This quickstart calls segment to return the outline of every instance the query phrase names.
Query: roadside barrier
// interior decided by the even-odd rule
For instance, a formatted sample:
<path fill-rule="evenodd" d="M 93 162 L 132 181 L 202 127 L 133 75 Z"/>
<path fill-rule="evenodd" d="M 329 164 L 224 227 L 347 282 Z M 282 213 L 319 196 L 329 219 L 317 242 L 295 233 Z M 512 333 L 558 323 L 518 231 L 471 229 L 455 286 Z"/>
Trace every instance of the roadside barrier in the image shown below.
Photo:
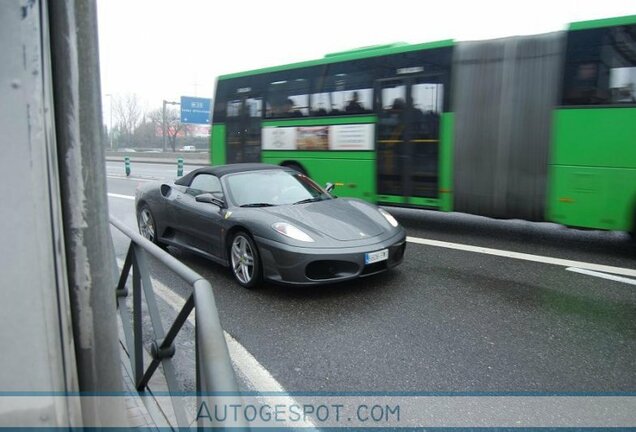
<path fill-rule="evenodd" d="M 217 401 L 229 401 L 230 406 L 241 406 L 241 398 L 216 305 L 213 291 L 210 282 L 111 214 L 110 224 L 131 240 L 122 270 L 115 268 L 119 278 L 115 291 L 117 306 L 121 319 L 124 337 L 123 344 L 129 356 L 130 366 L 136 389 L 140 395 L 152 394 L 148 388 L 151 378 L 161 364 L 176 421 L 173 430 L 189 430 L 193 423 L 187 414 L 183 398 L 185 394 L 177 379 L 178 375 L 173 358 L 176 351 L 174 341 L 193 310 L 195 314 L 194 360 L 197 406 L 215 407 Z M 152 284 L 150 256 L 154 258 L 164 269 L 177 276 L 191 286 L 188 298 L 166 333 Z M 197 416 L 196 420 L 200 429 L 226 426 L 226 419 Z M 144 346 L 150 344 L 150 363 L 144 362 Z M 246 431 L 246 424 L 240 419 L 238 427 Z M 143 309 L 147 310 L 148 320 L 144 319 Z M 132 287 L 130 287 L 129 277 L 132 273 Z M 146 303 L 146 307 L 142 309 L 142 298 Z M 228 416 L 228 422 L 237 425 Z M 144 336 L 153 337 L 149 342 Z"/>

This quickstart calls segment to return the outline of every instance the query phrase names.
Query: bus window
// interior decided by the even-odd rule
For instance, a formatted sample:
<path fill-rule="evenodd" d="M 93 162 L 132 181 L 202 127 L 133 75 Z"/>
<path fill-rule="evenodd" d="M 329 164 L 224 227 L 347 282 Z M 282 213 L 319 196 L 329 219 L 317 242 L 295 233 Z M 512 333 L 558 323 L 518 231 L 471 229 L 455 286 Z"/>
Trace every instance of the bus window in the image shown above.
<path fill-rule="evenodd" d="M 633 104 L 636 103 L 636 67 L 624 67 L 620 68 L 612 68 L 610 71 L 610 94 L 613 103 L 629 103 Z"/>
<path fill-rule="evenodd" d="M 262 100 L 259 98 L 248 98 L 245 102 L 245 109 L 248 116 L 254 118 L 258 118 L 262 117 Z"/>
<path fill-rule="evenodd" d="M 311 115 L 316 116 L 322 116 L 327 115 L 331 109 L 330 94 L 328 93 L 316 93 L 311 95 Z"/>
<path fill-rule="evenodd" d="M 360 89 L 356 90 L 349 90 L 337 93 L 338 97 L 336 98 L 343 104 L 338 108 L 348 114 L 356 114 L 367 113 L 371 111 L 372 107 L 373 93 L 372 89 Z"/>
<path fill-rule="evenodd" d="M 233 101 L 228 101 L 227 105 L 227 109 L 226 116 L 229 117 L 238 117 L 241 109 L 242 101 L 240 100 L 231 100 Z"/>
<path fill-rule="evenodd" d="M 404 85 L 399 85 L 392 87 L 386 87 L 382 89 L 382 109 L 385 111 L 395 111 L 395 112 L 403 110 L 406 98 L 406 89 Z"/>
<path fill-rule="evenodd" d="M 443 93 L 443 85 L 439 84 L 432 84 L 426 83 L 424 84 L 414 84 L 412 88 L 412 95 L 414 107 L 424 112 L 431 111 L 437 113 L 442 113 Z"/>
<path fill-rule="evenodd" d="M 312 94 L 311 101 L 311 114 L 316 116 L 325 115 L 344 115 L 369 113 L 372 111 L 373 99 L 373 90 L 370 88 L 365 88 L 356 74 L 337 74 L 327 79 L 327 83 L 324 87 L 322 92 Z"/>
<path fill-rule="evenodd" d="M 262 115 L 262 100 L 259 98 L 246 98 L 244 105 L 242 100 L 232 100 L 227 103 L 227 109 L 226 116 L 229 117 L 239 117 L 239 116 L 255 118 L 260 118 Z"/>
<path fill-rule="evenodd" d="M 414 134 L 417 139 L 437 139 L 439 132 L 439 127 L 440 115 L 442 111 L 443 99 L 443 85 L 439 84 L 423 83 L 413 84 L 411 91 L 411 95 L 413 103 L 413 113 L 411 120 L 414 125 Z"/>
<path fill-rule="evenodd" d="M 636 103 L 636 25 L 614 27 L 574 31 L 569 33 L 566 57 L 563 105 L 597 105 L 630 104 Z"/>
<path fill-rule="evenodd" d="M 227 162 L 233 163 L 244 162 L 256 162 L 260 160 L 262 102 L 262 98 L 249 97 L 246 93 L 241 96 L 237 95 L 238 99 L 234 99 L 227 102 L 227 108 L 225 122 L 226 124 Z"/>
<path fill-rule="evenodd" d="M 300 117 L 309 115 L 309 106 L 308 81 L 304 79 L 297 79 L 295 80 L 279 81 L 271 83 L 269 87 L 266 106 L 266 117 L 271 118 L 279 118 Z"/>

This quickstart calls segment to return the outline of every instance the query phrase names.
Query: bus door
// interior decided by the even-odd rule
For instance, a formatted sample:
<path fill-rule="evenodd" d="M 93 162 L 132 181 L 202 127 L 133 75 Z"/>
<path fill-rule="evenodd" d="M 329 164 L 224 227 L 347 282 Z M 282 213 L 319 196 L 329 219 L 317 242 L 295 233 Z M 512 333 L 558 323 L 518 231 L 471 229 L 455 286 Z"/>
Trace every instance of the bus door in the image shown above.
<path fill-rule="evenodd" d="M 439 126 L 443 100 L 443 85 L 434 77 L 409 77 L 383 80 L 378 81 L 378 94 L 377 161 L 377 193 L 379 202 L 413 205 L 434 206 L 438 195 L 438 184 Z"/>
<path fill-rule="evenodd" d="M 253 162 L 261 162 L 261 129 L 262 107 L 262 98 L 251 97 L 248 95 L 244 95 L 228 102 L 226 121 L 227 134 L 226 138 L 227 146 L 227 163 Z"/>

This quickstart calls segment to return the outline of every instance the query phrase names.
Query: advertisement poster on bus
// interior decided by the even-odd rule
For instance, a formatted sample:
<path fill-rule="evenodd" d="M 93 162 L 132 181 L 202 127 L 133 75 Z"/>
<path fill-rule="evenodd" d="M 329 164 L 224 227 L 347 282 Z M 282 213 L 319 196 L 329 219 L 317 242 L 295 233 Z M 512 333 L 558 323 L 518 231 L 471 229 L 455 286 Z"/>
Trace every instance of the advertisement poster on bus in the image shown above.
<path fill-rule="evenodd" d="M 320 126 L 316 127 L 297 127 L 297 150 L 329 150 L 329 126 Z"/>
<path fill-rule="evenodd" d="M 360 151 L 370 151 L 374 149 L 374 124 L 350 124 L 348 125 L 316 126 L 312 127 L 263 127 L 262 132 L 262 150 L 307 150 Z"/>
<path fill-rule="evenodd" d="M 336 125 L 330 127 L 329 140 L 329 149 L 332 150 L 374 150 L 374 124 L 350 124 L 348 125 Z"/>
<path fill-rule="evenodd" d="M 296 127 L 264 127 L 262 130 L 262 150 L 296 150 L 297 146 L 296 141 Z"/>

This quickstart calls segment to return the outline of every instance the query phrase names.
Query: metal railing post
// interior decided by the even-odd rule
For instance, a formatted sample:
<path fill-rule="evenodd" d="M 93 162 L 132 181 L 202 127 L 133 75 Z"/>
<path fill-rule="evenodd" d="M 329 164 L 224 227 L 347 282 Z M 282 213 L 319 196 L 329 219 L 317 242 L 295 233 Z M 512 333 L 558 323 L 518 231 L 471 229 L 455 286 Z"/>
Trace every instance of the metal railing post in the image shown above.
<path fill-rule="evenodd" d="M 135 384 L 138 390 L 143 374 L 144 367 L 143 364 L 143 344 L 142 321 L 141 287 L 141 279 L 139 273 L 139 269 L 136 263 L 135 251 L 133 245 L 132 252 L 133 288 L 133 325 L 134 347 L 134 355 L 135 359 L 134 366 L 134 374 Z"/>
<path fill-rule="evenodd" d="M 182 400 L 177 394 L 178 386 L 175 369 L 171 359 L 174 353 L 174 340 L 190 314 L 195 308 L 195 355 L 197 406 L 205 402 L 208 407 L 213 406 L 216 397 L 222 392 L 223 403 L 242 403 L 219 317 L 210 283 L 175 258 L 111 216 L 110 223 L 116 228 L 132 240 L 116 288 L 117 304 L 122 320 L 127 347 L 130 354 L 136 388 L 140 392 L 145 391 L 152 376 L 161 362 L 179 429 L 189 426 Z M 166 268 L 172 271 L 192 287 L 192 293 L 187 299 L 167 333 L 165 333 L 156 301 L 146 259 L 146 254 L 153 256 Z M 144 369 L 143 353 L 142 314 L 142 291 L 146 300 L 154 337 L 151 350 L 152 359 L 148 367 Z M 127 294 L 126 282 L 132 269 L 133 300 L 132 330 L 125 298 Z M 225 422 L 205 422 L 200 420 L 199 427 L 226 426 Z M 232 427 L 247 427 L 243 422 L 233 422 Z"/>

